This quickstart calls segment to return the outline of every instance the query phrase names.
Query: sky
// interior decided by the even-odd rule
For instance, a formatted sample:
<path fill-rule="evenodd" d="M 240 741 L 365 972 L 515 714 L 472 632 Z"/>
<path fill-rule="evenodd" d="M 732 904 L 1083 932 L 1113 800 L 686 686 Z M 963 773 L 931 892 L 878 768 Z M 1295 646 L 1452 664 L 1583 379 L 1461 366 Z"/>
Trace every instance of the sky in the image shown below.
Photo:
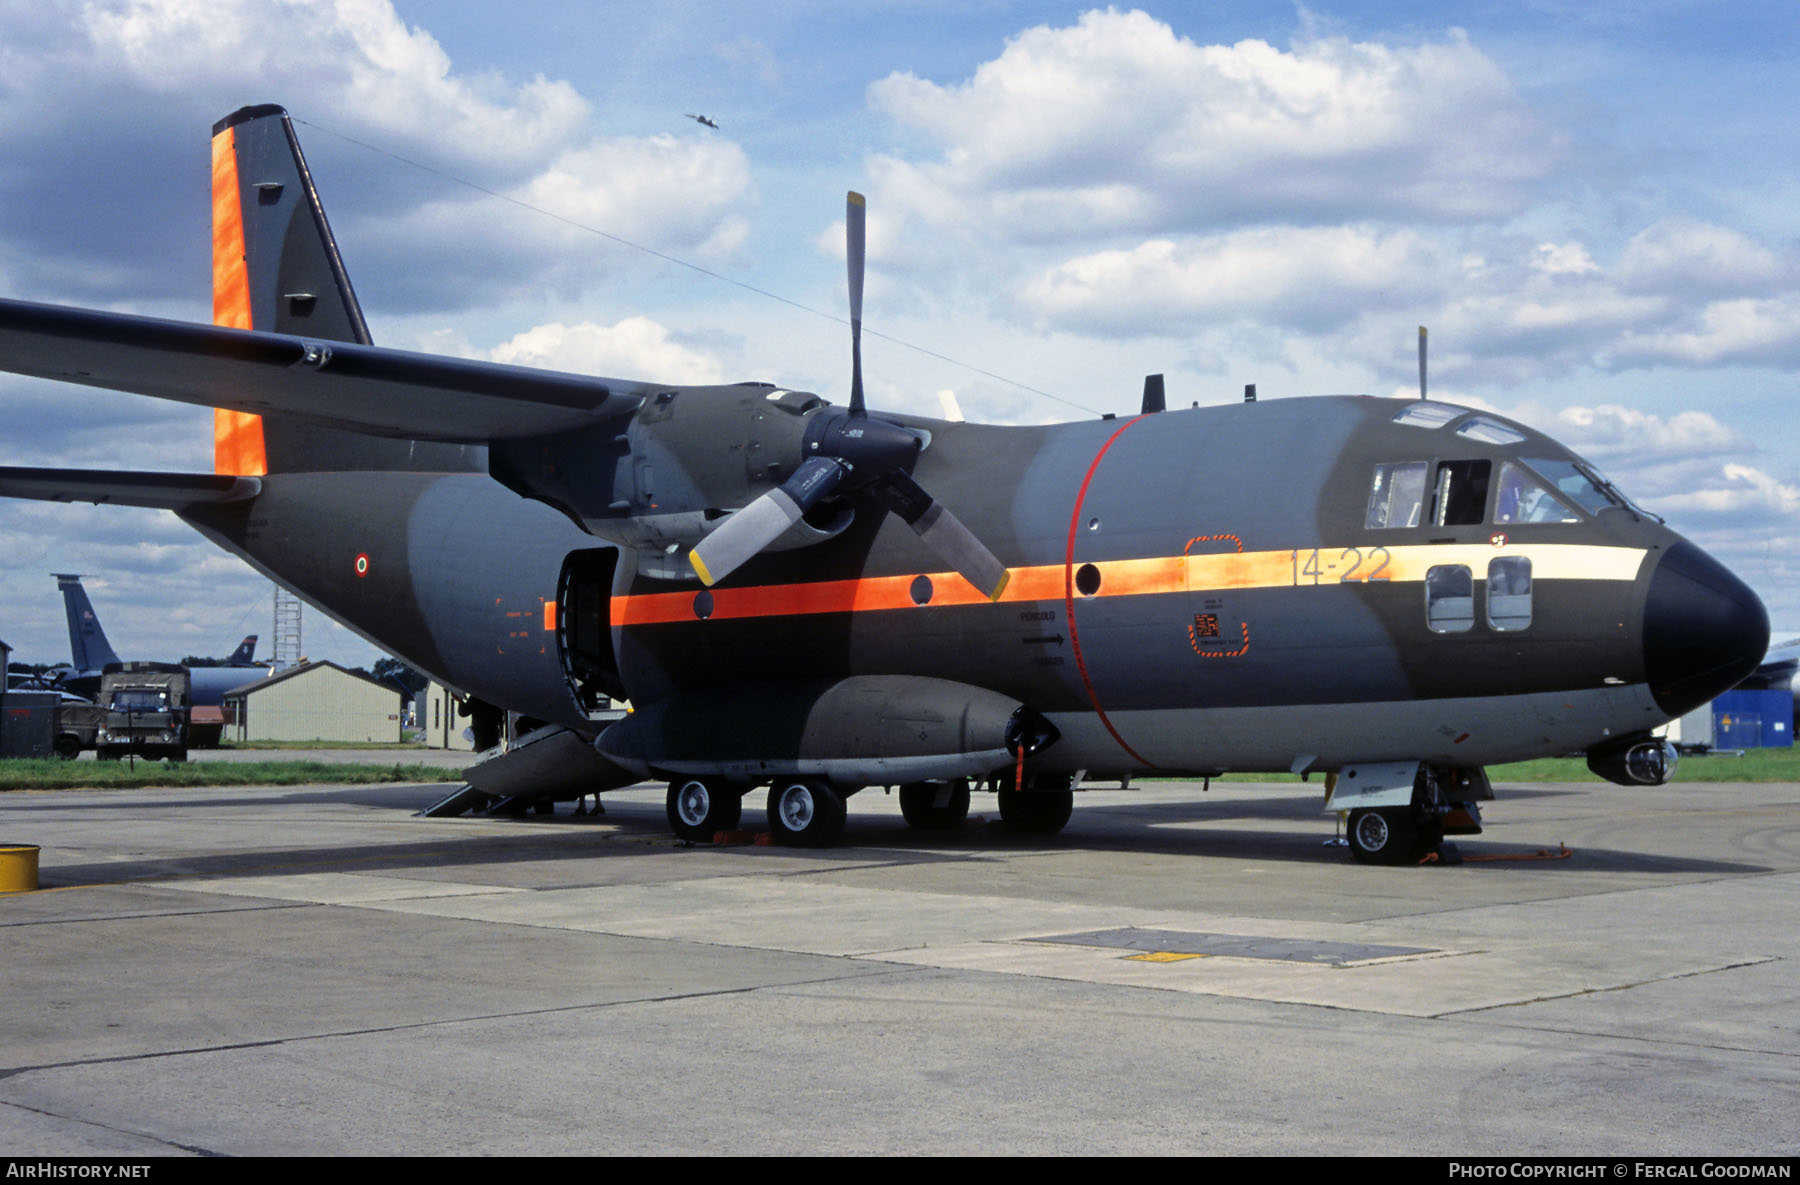
<path fill-rule="evenodd" d="M 1500 412 L 1542 429 L 1596 463 L 1630 496 L 1721 558 L 1761 594 L 1777 626 L 1800 627 L 1800 254 L 1800 132 L 1786 112 L 1800 59 L 1800 8 L 1784 0 L 1713 2 L 1160 3 L 1133 10 L 1052 3 L 932 2 L 476 6 L 423 0 L 0 0 L 0 296 L 210 320 L 208 148 L 211 123 L 245 103 L 278 102 L 290 111 L 377 343 L 625 378 L 683 382 L 767 380 L 845 400 L 849 374 L 842 243 L 845 190 L 869 195 L 864 361 L 871 407 L 936 415 L 946 388 L 972 421 L 1036 424 L 1137 409 L 1144 373 L 1164 372 L 1171 406 L 1325 393 L 1417 394 L 1416 327 L 1430 327 L 1432 396 Z M 117 650 L 129 658 L 225 653 L 246 632 L 269 633 L 270 585 L 162 512 L 0 501 L 0 635 L 26 663 L 68 658 L 53 572 L 81 572 Z M 0 464 L 211 471 L 210 413 L 147 399 L 0 375 Z M 309 608 L 303 631 L 309 656 L 364 666 L 380 652 Z"/>

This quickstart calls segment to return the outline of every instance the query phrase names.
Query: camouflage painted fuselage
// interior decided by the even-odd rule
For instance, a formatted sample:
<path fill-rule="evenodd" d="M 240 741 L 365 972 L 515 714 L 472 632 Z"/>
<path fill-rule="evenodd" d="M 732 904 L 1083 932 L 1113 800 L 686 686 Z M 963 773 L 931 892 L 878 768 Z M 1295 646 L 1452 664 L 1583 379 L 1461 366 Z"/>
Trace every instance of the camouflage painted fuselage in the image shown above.
<path fill-rule="evenodd" d="M 617 691 L 642 707 L 705 689 L 763 699 L 789 684 L 859 675 L 918 675 L 998 692 L 1049 718 L 1062 738 L 1032 760 L 1033 769 L 1106 771 L 1338 768 L 1346 763 L 1404 759 L 1465 766 L 1573 751 L 1652 727 L 1707 698 L 1760 656 L 1767 618 L 1751 592 L 1671 530 L 1621 504 L 1562 511 L 1567 521 L 1503 521 L 1497 479 L 1451 515 L 1433 514 L 1430 489 L 1417 525 L 1369 526 L 1376 468 L 1575 461 L 1559 444 L 1514 424 L 1504 445 L 1459 433 L 1474 412 L 1430 426 L 1395 421 L 1408 401 L 1327 396 L 1040 427 L 999 427 L 898 418 L 931 434 L 914 473 L 1004 561 L 1013 575 L 999 603 L 988 603 L 891 516 L 863 505 L 835 538 L 758 557 L 713 589 L 675 577 L 661 553 L 621 548 L 604 604 Z M 563 652 L 571 626 L 565 560 L 609 545 L 481 474 L 271 474 L 254 502 L 187 512 L 195 525 L 383 647 L 471 694 L 544 719 L 580 722 Z M 1487 585 L 1499 558 L 1528 561 L 1523 619 L 1516 591 L 1499 617 Z M 1467 595 L 1430 607 L 1426 586 L 1447 574 Z M 739 388 L 679 390 L 689 404 L 742 398 Z M 657 511 L 677 514 L 683 482 L 665 471 L 658 487 L 677 496 Z"/>

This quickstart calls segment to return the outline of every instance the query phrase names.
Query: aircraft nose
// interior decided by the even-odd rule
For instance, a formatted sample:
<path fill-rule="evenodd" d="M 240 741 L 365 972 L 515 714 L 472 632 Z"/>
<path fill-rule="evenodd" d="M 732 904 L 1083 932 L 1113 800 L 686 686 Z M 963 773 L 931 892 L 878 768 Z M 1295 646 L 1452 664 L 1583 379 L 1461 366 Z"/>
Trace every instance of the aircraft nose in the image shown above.
<path fill-rule="evenodd" d="M 1736 685 L 1759 665 L 1768 647 L 1769 625 L 1766 610 L 1757 595 L 1721 564 L 1696 545 L 1682 540 L 1665 553 L 1651 576 L 1644 615 L 1643 642 L 1648 685 L 1659 708 L 1670 717 L 1683 715 Z"/>

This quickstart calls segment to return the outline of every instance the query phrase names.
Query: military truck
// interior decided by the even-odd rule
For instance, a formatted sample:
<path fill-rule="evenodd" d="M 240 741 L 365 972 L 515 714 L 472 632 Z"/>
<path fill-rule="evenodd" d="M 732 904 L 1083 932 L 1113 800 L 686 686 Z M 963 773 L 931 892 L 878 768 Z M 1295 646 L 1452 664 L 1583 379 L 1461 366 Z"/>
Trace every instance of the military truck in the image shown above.
<path fill-rule="evenodd" d="M 99 760 L 117 760 L 129 752 L 149 758 L 164 757 L 171 761 L 186 761 L 189 742 L 191 709 L 191 679 L 186 668 L 176 664 L 148 662 L 110 663 L 104 668 L 97 702 L 105 717 L 95 737 L 94 746 Z"/>
<path fill-rule="evenodd" d="M 83 750 L 95 748 L 97 737 L 106 720 L 106 710 L 94 702 L 69 693 L 59 693 L 62 697 L 55 710 L 52 748 L 56 755 L 67 760 L 74 760 Z"/>

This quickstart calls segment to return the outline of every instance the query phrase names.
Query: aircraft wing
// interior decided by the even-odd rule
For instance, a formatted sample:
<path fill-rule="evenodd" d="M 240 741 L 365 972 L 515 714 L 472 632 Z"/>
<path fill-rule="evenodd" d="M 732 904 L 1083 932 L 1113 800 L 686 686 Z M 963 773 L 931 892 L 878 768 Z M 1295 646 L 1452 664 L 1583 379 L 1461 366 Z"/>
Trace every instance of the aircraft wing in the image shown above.
<path fill-rule="evenodd" d="M 176 510 L 202 503 L 233 502 L 255 497 L 261 490 L 260 478 L 193 474 L 47 468 L 0 467 L 0 497 L 24 498 L 49 501 L 102 503 Z"/>
<path fill-rule="evenodd" d="M 544 435 L 586 426 L 632 410 L 655 386 L 333 341 L 0 299 L 0 370 L 256 414 L 273 414 L 373 435 L 468 443 Z"/>

